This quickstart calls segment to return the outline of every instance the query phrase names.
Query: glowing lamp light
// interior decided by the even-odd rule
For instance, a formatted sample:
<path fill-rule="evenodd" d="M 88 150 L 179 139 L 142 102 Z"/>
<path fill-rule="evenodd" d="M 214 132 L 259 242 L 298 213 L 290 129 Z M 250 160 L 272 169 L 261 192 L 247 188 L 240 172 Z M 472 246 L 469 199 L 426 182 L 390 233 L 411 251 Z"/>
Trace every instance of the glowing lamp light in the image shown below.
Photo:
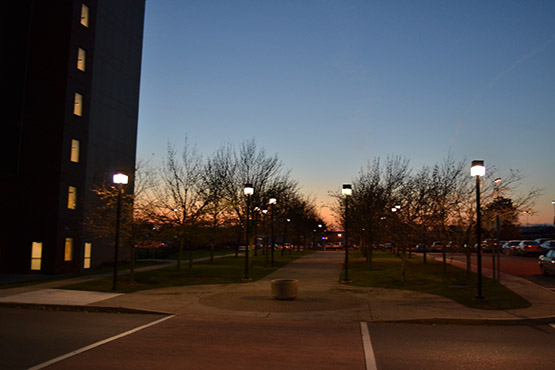
<path fill-rule="evenodd" d="M 244 189 L 244 194 L 248 196 L 254 194 L 254 189 L 252 185 L 253 184 L 245 184 Z"/>
<path fill-rule="evenodd" d="M 342 190 L 342 194 L 346 196 L 351 196 L 352 194 L 352 189 L 351 184 L 343 184 Z"/>
<path fill-rule="evenodd" d="M 270 198 L 269 200 L 269 204 L 275 204 L 277 203 L 277 199 L 275 198 Z"/>
<path fill-rule="evenodd" d="M 128 182 L 128 176 L 124 174 L 120 173 L 117 173 L 113 175 L 113 182 L 116 184 L 127 184 Z"/>
<path fill-rule="evenodd" d="M 484 161 L 482 160 L 474 160 L 473 162 L 472 160 L 471 171 L 471 176 L 476 176 L 480 177 L 481 176 L 485 176 L 485 170 Z"/>

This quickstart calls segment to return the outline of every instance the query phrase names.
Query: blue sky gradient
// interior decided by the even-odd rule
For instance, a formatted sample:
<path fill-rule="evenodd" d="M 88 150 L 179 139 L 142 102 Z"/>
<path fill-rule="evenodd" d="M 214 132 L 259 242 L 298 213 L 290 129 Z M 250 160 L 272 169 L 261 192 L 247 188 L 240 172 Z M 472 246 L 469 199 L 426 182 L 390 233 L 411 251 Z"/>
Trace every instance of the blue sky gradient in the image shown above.
<path fill-rule="evenodd" d="M 486 166 L 495 164 L 501 177 L 511 169 L 520 169 L 525 176 L 520 191 L 539 186 L 545 190 L 533 209 L 537 214 L 528 218 L 531 223 L 552 222 L 555 176 L 554 166 L 555 102 L 555 1 L 286 1 L 205 1 L 148 0 L 146 9 L 139 123 L 138 157 L 158 161 L 164 156 L 168 139 L 179 146 L 186 135 L 207 156 L 225 142 L 237 144 L 252 137 L 270 153 L 277 153 L 304 191 L 318 199 L 317 205 L 330 204 L 327 192 L 339 190 L 342 183 L 348 182 L 373 157 L 397 154 L 407 157 L 415 169 L 439 162 L 451 152 L 457 160 L 485 159 Z"/>

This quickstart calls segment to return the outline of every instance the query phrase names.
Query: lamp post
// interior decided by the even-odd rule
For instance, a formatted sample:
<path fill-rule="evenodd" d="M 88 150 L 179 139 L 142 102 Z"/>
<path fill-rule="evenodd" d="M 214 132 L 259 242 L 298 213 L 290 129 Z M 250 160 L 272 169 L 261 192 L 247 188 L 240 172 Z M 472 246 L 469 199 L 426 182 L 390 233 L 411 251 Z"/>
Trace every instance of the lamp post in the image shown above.
<path fill-rule="evenodd" d="M 286 222 L 284 224 L 284 242 L 284 246 L 287 240 L 287 232 L 288 224 L 290 221 L 290 219 L 288 218 L 286 218 Z M 290 248 L 289 250 L 291 255 L 292 251 L 292 244 L 290 244 L 289 246 Z"/>
<path fill-rule="evenodd" d="M 499 206 L 500 208 L 499 199 L 499 190 L 502 179 L 497 177 L 494 181 L 496 185 L 496 199 L 497 203 L 496 222 L 496 244 L 495 253 L 492 253 L 493 278 L 493 279 L 499 281 L 500 279 L 500 258 L 499 254 L 500 234 L 500 225 Z M 496 261 L 497 259 L 497 277 L 496 274 Z"/>
<path fill-rule="evenodd" d="M 555 226 L 555 200 L 553 200 L 552 203 L 554 207 L 554 214 L 553 223 Z"/>
<path fill-rule="evenodd" d="M 245 230 L 246 228 L 246 238 L 245 261 L 245 270 L 243 280 L 249 280 L 249 249 L 250 245 L 249 220 L 251 201 L 251 197 L 254 193 L 254 189 L 252 184 L 245 184 L 244 189 L 244 193 L 247 198 L 246 221 Z"/>
<path fill-rule="evenodd" d="M 275 205 L 277 202 L 276 198 L 270 198 L 269 201 L 269 207 L 271 207 L 271 259 L 271 267 L 274 267 L 274 248 L 275 242 L 274 225 L 274 221 Z"/>
<path fill-rule="evenodd" d="M 349 245 L 348 232 L 349 222 L 348 203 L 348 199 L 352 194 L 352 189 L 351 184 L 343 184 L 342 193 L 345 197 L 345 274 L 343 282 L 349 282 L 348 271 L 348 255 Z"/>
<path fill-rule="evenodd" d="M 267 208 L 262 210 L 263 218 L 263 255 L 265 255 L 265 263 L 267 267 L 268 262 L 267 245 L 267 237 L 266 220 L 266 216 L 268 212 Z"/>
<path fill-rule="evenodd" d="M 128 183 L 128 176 L 124 174 L 120 173 L 113 174 L 113 183 L 117 184 L 118 190 L 117 207 L 116 214 L 116 231 L 115 238 L 114 257 L 113 280 L 113 291 L 116 291 L 117 287 L 118 263 L 119 255 L 118 257 L 119 249 L 120 223 L 121 217 L 121 201 L 123 189 L 123 185 Z"/>
<path fill-rule="evenodd" d="M 260 211 L 261 211 L 259 207 L 254 207 L 254 210 L 255 212 L 252 217 L 254 222 L 254 256 L 258 256 L 257 250 L 258 244 L 258 236 L 259 238 L 258 231 L 258 216 Z"/>
<path fill-rule="evenodd" d="M 476 214 L 477 212 L 476 222 L 477 253 L 477 294 L 476 299 L 483 299 L 482 290 L 482 263 L 481 256 L 482 252 L 481 243 L 481 221 L 480 198 L 480 176 L 485 176 L 485 168 L 483 160 L 473 160 L 471 168 L 471 176 L 476 176 Z"/>
<path fill-rule="evenodd" d="M 323 232 L 323 226 L 320 222 L 318 225 L 319 231 L 318 246 L 319 246 L 321 242 L 323 247 L 323 243 L 324 244 L 322 240 Z"/>

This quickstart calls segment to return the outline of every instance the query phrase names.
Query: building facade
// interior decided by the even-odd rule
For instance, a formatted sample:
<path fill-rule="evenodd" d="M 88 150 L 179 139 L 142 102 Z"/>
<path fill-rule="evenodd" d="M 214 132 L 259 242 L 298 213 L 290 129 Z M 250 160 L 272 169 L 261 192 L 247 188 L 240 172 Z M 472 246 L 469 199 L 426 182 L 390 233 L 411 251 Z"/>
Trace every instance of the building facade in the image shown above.
<path fill-rule="evenodd" d="M 0 242 L 0 273 L 18 272 L 61 273 L 78 272 L 109 261 L 113 253 L 113 243 L 98 238 L 88 230 L 85 221 L 95 203 L 92 188 L 111 182 L 112 175 L 117 171 L 126 172 L 132 180 L 135 163 L 141 60 L 145 4 L 144 0 L 9 0 L 3 16 L 5 21 L 4 43 L 7 54 L 4 60 L 6 107 L 0 179 L 3 202 L 4 228 Z"/>

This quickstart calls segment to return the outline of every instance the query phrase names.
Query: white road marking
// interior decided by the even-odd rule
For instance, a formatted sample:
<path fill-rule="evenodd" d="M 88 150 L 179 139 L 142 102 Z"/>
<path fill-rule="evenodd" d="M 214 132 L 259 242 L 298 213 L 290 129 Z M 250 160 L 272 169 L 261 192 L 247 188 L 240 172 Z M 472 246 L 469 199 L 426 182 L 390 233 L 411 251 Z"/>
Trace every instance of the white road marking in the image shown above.
<path fill-rule="evenodd" d="M 36 370 L 41 369 L 79 354 L 100 346 L 107 343 L 111 342 L 144 329 L 149 327 L 160 323 L 171 318 L 175 317 L 175 315 L 171 315 L 163 318 L 159 320 L 141 326 L 120 334 L 106 339 L 92 344 L 88 346 L 79 349 L 68 353 L 37 365 L 28 369 L 29 370 Z"/>
<path fill-rule="evenodd" d="M 555 329 L 555 323 L 552 323 L 548 325 L 552 326 L 551 327 Z"/>
<path fill-rule="evenodd" d="M 366 370 L 377 370 L 377 367 L 369 333 L 368 327 L 366 322 L 361 322 L 360 324 L 364 351 L 366 366 Z"/>

